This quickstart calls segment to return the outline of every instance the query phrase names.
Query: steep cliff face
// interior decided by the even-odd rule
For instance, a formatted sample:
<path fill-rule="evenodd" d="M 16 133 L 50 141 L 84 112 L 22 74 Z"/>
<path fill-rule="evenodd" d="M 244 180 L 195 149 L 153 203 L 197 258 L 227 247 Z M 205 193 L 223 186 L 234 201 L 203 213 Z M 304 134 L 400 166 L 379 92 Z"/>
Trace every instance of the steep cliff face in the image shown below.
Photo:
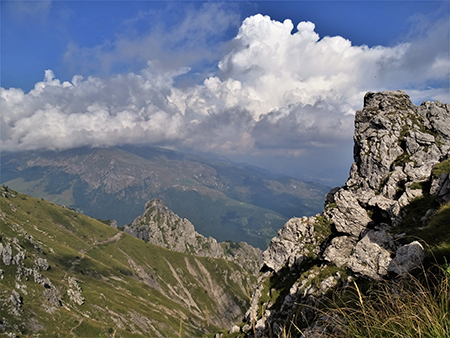
<path fill-rule="evenodd" d="M 325 198 L 325 207 L 322 215 L 291 219 L 272 241 L 268 249 L 263 253 L 264 263 L 258 287 L 253 296 L 252 304 L 246 315 L 247 325 L 241 330 L 253 336 L 252 322 L 259 336 L 270 329 L 275 336 L 281 332 L 281 328 L 289 327 L 294 317 L 298 325 L 302 325 L 306 336 L 315 314 L 313 309 L 317 299 L 335 286 L 344 285 L 355 278 L 379 280 L 391 275 L 404 274 L 420 264 L 424 258 L 424 248 L 418 240 L 408 243 L 398 240 L 402 235 L 394 235 L 405 216 L 408 205 L 422 196 L 436 200 L 435 207 L 450 200 L 449 166 L 450 156 L 450 105 L 439 102 L 425 102 L 416 107 L 404 91 L 386 91 L 379 93 L 367 93 L 364 100 L 364 108 L 355 114 L 354 153 L 354 163 L 351 168 L 349 178 L 345 185 L 331 190 Z M 424 225 L 435 210 L 431 208 L 423 213 L 421 220 Z M 296 330 L 291 336 L 300 335 Z"/>
<path fill-rule="evenodd" d="M 243 242 L 238 243 L 234 242 L 229 242 L 219 243 L 212 237 L 207 238 L 195 231 L 194 225 L 189 220 L 181 218 L 171 210 L 159 199 L 153 199 L 146 204 L 144 214 L 136 218 L 131 225 L 124 228 L 125 232 L 151 243 L 176 251 L 204 257 L 223 258 L 233 261 L 249 271 L 257 273 L 261 265 L 262 251 Z"/>

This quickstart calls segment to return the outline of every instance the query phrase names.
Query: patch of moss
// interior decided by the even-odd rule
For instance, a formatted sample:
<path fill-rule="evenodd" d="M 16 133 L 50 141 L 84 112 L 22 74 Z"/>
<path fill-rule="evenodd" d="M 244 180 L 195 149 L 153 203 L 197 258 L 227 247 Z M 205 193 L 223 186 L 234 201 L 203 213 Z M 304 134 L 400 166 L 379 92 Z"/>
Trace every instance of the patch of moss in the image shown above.
<path fill-rule="evenodd" d="M 407 206 L 402 211 L 404 218 L 400 225 L 396 228 L 396 232 L 407 234 L 400 241 L 406 244 L 414 240 L 420 240 L 425 246 L 428 258 L 428 264 L 442 263 L 445 257 L 450 257 L 450 204 L 439 206 L 434 197 L 430 195 L 425 195 L 415 199 Z M 424 223 L 424 217 L 428 210 L 436 210 L 435 214 L 429 217 L 428 221 Z"/>
<path fill-rule="evenodd" d="M 413 126 L 415 125 L 416 126 L 420 128 L 418 129 L 424 128 L 423 123 L 423 119 L 420 115 L 410 114 L 409 113 L 409 118 L 412 122 Z"/>
<path fill-rule="evenodd" d="M 316 276 L 309 282 L 313 285 L 318 289 L 320 288 L 320 284 L 327 278 L 334 275 L 339 272 L 340 275 L 342 280 L 347 278 L 347 273 L 345 269 L 344 268 L 340 268 L 334 265 L 327 265 L 320 270 L 317 276 Z"/>
<path fill-rule="evenodd" d="M 320 216 L 316 216 L 316 221 L 314 225 L 315 234 L 318 241 L 323 240 L 330 236 L 332 232 L 331 231 L 330 221 L 325 217 L 321 215 Z"/>
<path fill-rule="evenodd" d="M 404 153 L 400 155 L 394 160 L 393 165 L 394 166 L 403 166 L 407 163 L 411 161 L 410 160 L 411 155 L 405 152 Z"/>
<path fill-rule="evenodd" d="M 439 208 L 435 214 L 431 218 L 428 223 L 426 227 L 417 230 L 416 235 L 427 243 L 434 257 L 442 264 L 444 257 L 450 257 L 450 203 L 447 203 Z"/>
<path fill-rule="evenodd" d="M 264 286 L 261 292 L 261 295 L 259 303 L 258 314 L 260 318 L 266 307 L 269 302 L 273 303 L 272 309 L 279 310 L 285 298 L 289 293 L 291 287 L 296 281 L 298 277 L 297 275 L 291 272 L 289 268 L 285 266 L 278 273 L 274 274 L 264 280 L 263 284 Z M 314 264 L 315 260 L 310 259 L 306 259 L 302 264 L 300 268 L 305 271 L 309 269 Z"/>
<path fill-rule="evenodd" d="M 316 246 L 310 243 L 303 245 L 303 248 L 307 250 L 307 255 L 305 255 L 309 258 L 314 259 L 317 257 L 315 253 L 314 255 L 314 250 L 316 247 Z"/>
<path fill-rule="evenodd" d="M 415 232 L 419 228 L 424 226 L 421 220 L 428 210 L 432 209 L 436 209 L 439 205 L 435 200 L 434 196 L 429 195 L 425 195 L 416 198 L 412 200 L 410 204 L 403 208 L 402 213 L 404 217 L 401 223 L 396 229 L 400 232 Z"/>
<path fill-rule="evenodd" d="M 413 182 L 409 187 L 410 189 L 415 190 L 422 190 L 423 193 L 429 193 L 430 189 L 430 182 L 428 181 L 423 181 L 421 182 Z"/>
<path fill-rule="evenodd" d="M 410 127 L 406 125 L 403 125 L 402 128 L 401 132 L 400 130 L 399 142 L 404 140 L 405 137 L 408 136 L 410 129 Z"/>
<path fill-rule="evenodd" d="M 446 160 L 437 164 L 433 167 L 432 172 L 433 177 L 438 178 L 443 174 L 446 173 L 446 174 L 450 174 L 450 158 Z"/>

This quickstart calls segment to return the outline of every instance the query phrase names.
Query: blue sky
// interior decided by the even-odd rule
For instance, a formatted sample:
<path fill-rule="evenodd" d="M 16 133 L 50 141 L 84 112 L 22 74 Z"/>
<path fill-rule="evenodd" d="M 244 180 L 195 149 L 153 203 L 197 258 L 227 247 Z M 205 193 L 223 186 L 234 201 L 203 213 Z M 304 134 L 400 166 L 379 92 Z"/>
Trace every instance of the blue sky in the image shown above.
<path fill-rule="evenodd" d="M 342 184 L 347 176 L 352 159 L 353 112 L 361 107 L 365 91 L 404 89 L 417 105 L 424 100 L 450 101 L 449 86 L 449 1 L 275 1 L 240 2 L 80 1 L 1 1 L 1 62 L 0 105 L 2 112 L 2 149 L 9 150 L 52 148 L 68 148 L 86 145 L 105 146 L 120 144 L 150 144 L 201 153 L 213 154 L 251 163 L 294 176 Z"/>
<path fill-rule="evenodd" d="M 2 1 L 1 28 L 1 86 L 5 88 L 17 87 L 27 91 L 33 88 L 35 83 L 42 80 L 44 70 L 52 69 L 61 80 L 69 80 L 75 75 L 105 75 L 132 70 L 137 71 L 145 65 L 142 59 L 140 64 L 133 61 L 118 62 L 116 66 L 104 72 L 89 67 L 80 60 L 77 67 L 63 57 L 74 44 L 80 48 L 93 48 L 101 46 L 105 49 L 111 48 L 120 36 L 130 34 L 130 37 L 143 36 L 160 27 L 170 30 L 174 28 L 185 15 L 202 7 L 203 2 L 125 1 Z M 256 2 L 234 2 L 220 3 L 231 15 L 228 30 L 219 29 L 213 45 L 220 45 L 229 41 L 235 36 L 243 19 L 249 16 L 260 13 L 280 22 L 290 18 L 295 24 L 301 21 L 312 21 L 316 26 L 316 32 L 322 37 L 340 35 L 350 40 L 354 45 L 388 46 L 407 39 L 409 34 L 414 34 L 415 25 L 421 20 L 434 20 L 449 14 L 448 1 L 260 1 Z M 192 66 L 192 62 L 185 65 Z"/>

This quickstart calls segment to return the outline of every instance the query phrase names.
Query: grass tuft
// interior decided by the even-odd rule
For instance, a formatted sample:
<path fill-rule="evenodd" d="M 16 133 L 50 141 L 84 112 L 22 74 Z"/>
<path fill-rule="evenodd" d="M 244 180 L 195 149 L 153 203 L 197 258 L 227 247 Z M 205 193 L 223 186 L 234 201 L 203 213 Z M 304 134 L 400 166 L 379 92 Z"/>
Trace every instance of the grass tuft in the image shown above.
<path fill-rule="evenodd" d="M 450 174 L 450 158 L 446 160 L 435 165 L 433 169 L 432 170 L 432 174 L 435 178 L 439 178 L 441 174 L 445 173 Z"/>
<path fill-rule="evenodd" d="M 450 303 L 450 268 L 448 264 L 438 268 L 434 267 L 427 271 L 423 270 L 417 277 L 412 276 L 402 277 L 394 281 L 386 281 L 378 284 L 366 292 L 362 292 L 356 283 L 338 295 L 334 302 L 336 308 L 330 311 L 329 316 L 340 317 L 340 327 L 341 333 L 338 337 L 359 338 L 388 338 L 396 337 L 400 338 L 407 337 L 439 338 L 450 337 L 450 319 L 449 315 Z M 331 337 L 325 333 L 322 337 Z"/>

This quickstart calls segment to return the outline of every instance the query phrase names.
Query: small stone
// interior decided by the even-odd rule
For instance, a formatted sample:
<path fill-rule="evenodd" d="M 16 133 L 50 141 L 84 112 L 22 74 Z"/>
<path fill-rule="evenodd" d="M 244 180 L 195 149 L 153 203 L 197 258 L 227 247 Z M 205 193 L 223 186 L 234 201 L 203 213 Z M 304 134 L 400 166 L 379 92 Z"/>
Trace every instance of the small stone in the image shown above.
<path fill-rule="evenodd" d="M 251 330 L 252 328 L 252 326 L 251 325 L 247 323 L 248 324 L 245 324 L 242 328 L 242 332 L 247 332 Z"/>
<path fill-rule="evenodd" d="M 236 325 L 233 325 L 231 329 L 229 330 L 229 334 L 239 333 L 240 331 L 240 327 Z"/>
<path fill-rule="evenodd" d="M 8 243 L 7 242 L 4 246 L 3 243 L 0 243 L 0 256 L 2 260 L 5 265 L 10 265 L 13 261 L 12 248 L 10 244 Z"/>

